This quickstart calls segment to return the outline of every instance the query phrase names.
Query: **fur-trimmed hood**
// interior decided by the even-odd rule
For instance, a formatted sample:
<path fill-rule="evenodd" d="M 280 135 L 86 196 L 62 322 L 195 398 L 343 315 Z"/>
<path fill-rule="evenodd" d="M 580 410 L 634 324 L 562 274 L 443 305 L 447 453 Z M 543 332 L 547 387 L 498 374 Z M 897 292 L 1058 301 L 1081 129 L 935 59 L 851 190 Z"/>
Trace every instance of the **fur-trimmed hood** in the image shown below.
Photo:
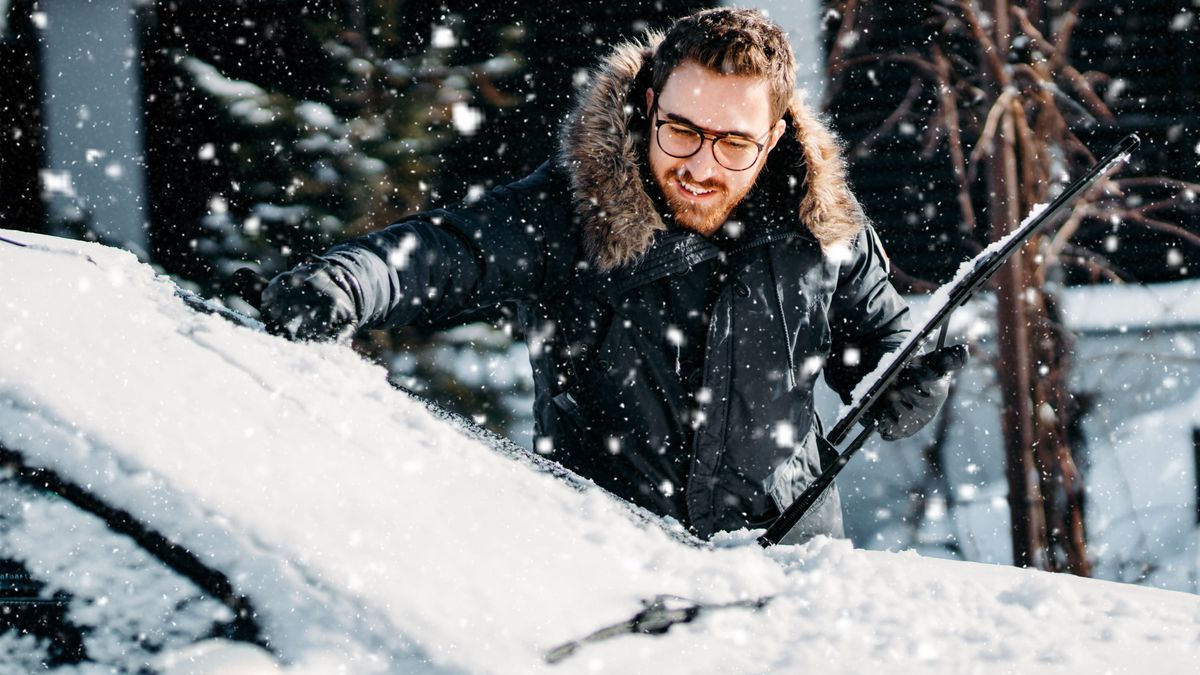
<path fill-rule="evenodd" d="M 601 271 L 608 271 L 638 259 L 650 247 L 657 232 L 667 229 L 653 198 L 646 191 L 642 165 L 645 120 L 639 93 L 648 88 L 651 59 L 663 36 L 652 32 L 642 41 L 625 43 L 615 48 L 593 72 L 591 88 L 583 93 L 559 135 L 559 160 L 570 177 L 576 209 L 582 220 L 588 255 Z M 796 213 L 795 226 L 806 230 L 825 248 L 848 244 L 867 222 L 848 186 L 843 156 L 835 136 L 796 92 L 785 116 L 789 131 L 773 150 L 758 185 L 769 179 L 770 202 Z"/>

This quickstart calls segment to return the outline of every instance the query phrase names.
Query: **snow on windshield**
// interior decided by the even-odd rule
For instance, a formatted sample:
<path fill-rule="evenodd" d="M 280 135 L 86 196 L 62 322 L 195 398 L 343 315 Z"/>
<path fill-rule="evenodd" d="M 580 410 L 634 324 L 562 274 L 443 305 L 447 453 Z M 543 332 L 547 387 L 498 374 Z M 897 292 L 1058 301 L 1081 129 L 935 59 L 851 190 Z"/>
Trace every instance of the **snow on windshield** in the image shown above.
<path fill-rule="evenodd" d="M 597 488 L 542 471 L 515 452 L 498 452 L 388 385 L 385 372 L 340 345 L 293 344 L 186 306 L 172 283 L 126 253 L 97 245 L 2 231 L 0 236 L 29 245 L 0 244 L 0 443 L 131 513 L 227 575 L 236 588 L 254 601 L 274 652 L 298 670 L 335 659 L 360 672 L 807 672 L 817 668 L 852 673 L 900 665 L 910 671 L 1040 672 L 1140 667 L 1151 659 L 1162 670 L 1181 672 L 1195 663 L 1200 647 L 1200 600 L 1194 596 L 987 565 L 935 561 L 909 553 L 866 552 L 827 538 L 762 551 L 750 531 L 723 535 L 703 546 L 647 520 Z M 771 597 L 765 609 L 724 609 L 658 636 L 629 635 L 591 643 L 553 667 L 544 661 L 548 650 L 634 616 L 648 599 L 666 594 L 717 604 Z"/>

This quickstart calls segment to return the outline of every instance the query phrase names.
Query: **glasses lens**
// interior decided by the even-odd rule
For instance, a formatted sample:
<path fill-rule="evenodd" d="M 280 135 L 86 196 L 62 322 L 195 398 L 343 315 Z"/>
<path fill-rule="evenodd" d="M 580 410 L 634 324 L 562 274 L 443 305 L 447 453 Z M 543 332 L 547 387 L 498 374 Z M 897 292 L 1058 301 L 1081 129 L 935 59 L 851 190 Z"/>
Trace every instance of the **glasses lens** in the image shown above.
<path fill-rule="evenodd" d="M 714 148 L 716 157 L 721 165 L 730 170 L 738 171 L 746 169 L 753 165 L 759 155 L 759 147 L 750 141 L 727 137 L 717 141 Z"/>
<path fill-rule="evenodd" d="M 694 154 L 699 149 L 703 142 L 703 136 L 696 131 L 685 126 L 669 123 L 660 126 L 657 135 L 660 148 L 669 155 L 679 158 L 688 157 Z"/>

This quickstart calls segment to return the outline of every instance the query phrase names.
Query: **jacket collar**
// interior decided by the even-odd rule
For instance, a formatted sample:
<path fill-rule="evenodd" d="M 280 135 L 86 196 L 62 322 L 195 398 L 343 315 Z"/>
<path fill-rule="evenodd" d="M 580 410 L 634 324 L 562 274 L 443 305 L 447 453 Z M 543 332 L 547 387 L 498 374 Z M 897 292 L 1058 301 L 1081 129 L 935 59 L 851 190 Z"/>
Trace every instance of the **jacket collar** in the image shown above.
<path fill-rule="evenodd" d="M 663 36 L 650 31 L 644 40 L 618 45 L 592 73 L 590 89 L 584 91 L 559 135 L 559 161 L 570 177 L 575 209 L 582 222 L 587 255 L 599 272 L 606 272 L 640 261 L 655 243 L 656 235 L 668 229 L 650 192 L 643 165 L 646 121 L 637 94 L 648 87 L 653 54 Z M 795 92 L 785 119 L 789 130 L 770 155 L 755 192 L 794 229 L 817 240 L 827 252 L 831 247 L 847 246 L 867 222 L 848 186 L 844 159 L 833 133 Z"/>

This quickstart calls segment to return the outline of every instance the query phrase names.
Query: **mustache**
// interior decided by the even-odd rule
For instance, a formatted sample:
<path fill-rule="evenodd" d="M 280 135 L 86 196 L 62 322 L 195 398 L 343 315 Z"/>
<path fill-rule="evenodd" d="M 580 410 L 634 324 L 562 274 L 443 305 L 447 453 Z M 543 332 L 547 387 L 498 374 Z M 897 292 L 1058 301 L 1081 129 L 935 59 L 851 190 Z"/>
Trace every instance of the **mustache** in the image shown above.
<path fill-rule="evenodd" d="M 689 172 L 685 170 L 678 170 L 671 173 L 678 179 L 705 190 L 724 190 L 724 186 L 721 181 L 712 179 L 705 181 L 701 181 L 695 180 Z"/>

